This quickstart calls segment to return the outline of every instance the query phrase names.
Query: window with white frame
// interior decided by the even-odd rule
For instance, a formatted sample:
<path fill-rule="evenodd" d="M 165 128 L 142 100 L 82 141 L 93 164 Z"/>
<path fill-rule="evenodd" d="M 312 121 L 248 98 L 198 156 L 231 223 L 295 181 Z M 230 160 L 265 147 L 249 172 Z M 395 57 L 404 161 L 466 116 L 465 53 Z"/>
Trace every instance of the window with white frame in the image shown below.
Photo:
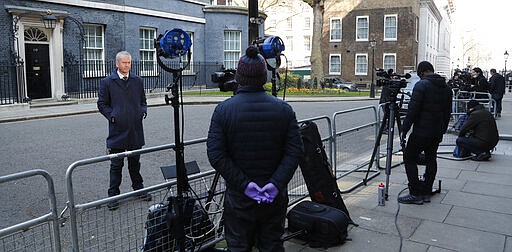
<path fill-rule="evenodd" d="M 311 36 L 309 35 L 305 35 L 304 38 L 304 48 L 306 51 L 310 51 L 311 49 Z"/>
<path fill-rule="evenodd" d="M 236 69 L 238 61 L 241 55 L 241 31 L 224 31 L 224 65 L 225 69 Z"/>
<path fill-rule="evenodd" d="M 368 54 L 356 54 L 355 57 L 355 75 L 368 75 Z"/>
<path fill-rule="evenodd" d="M 91 24 L 84 24 L 84 74 L 83 72 L 84 77 L 103 77 L 106 75 L 105 70 L 104 47 L 104 29 L 103 25 Z"/>
<path fill-rule="evenodd" d="M 393 40 L 397 40 L 397 24 L 398 26 L 397 15 L 395 14 L 391 15 L 385 15 L 384 18 L 384 40 L 392 41 Z"/>
<path fill-rule="evenodd" d="M 194 34 L 191 32 L 187 32 L 187 33 L 189 36 L 192 43 L 192 44 L 189 50 L 191 55 L 190 64 L 183 70 L 183 74 L 186 75 L 191 75 L 195 74 L 193 71 L 193 56 L 194 38 Z M 188 63 L 188 53 L 184 55 L 183 55 L 180 60 L 181 62 L 181 67 Z"/>
<path fill-rule="evenodd" d="M 330 21 L 330 42 L 340 42 L 342 38 L 342 19 L 340 18 L 331 18 Z"/>
<path fill-rule="evenodd" d="M 293 36 L 286 36 L 286 41 L 284 41 L 285 43 L 285 49 L 289 52 L 293 50 Z"/>
<path fill-rule="evenodd" d="M 393 69 L 395 72 L 396 70 L 396 53 L 384 53 L 383 56 L 383 68 L 384 70 Z"/>
<path fill-rule="evenodd" d="M 356 19 L 356 41 L 368 41 L 369 27 L 369 17 L 367 16 L 357 16 Z"/>
<path fill-rule="evenodd" d="M 290 17 L 286 19 L 286 29 L 288 30 L 292 30 L 293 26 L 292 25 L 292 18 Z"/>
<path fill-rule="evenodd" d="M 311 28 L 311 18 L 309 17 L 305 17 L 304 20 L 304 29 L 306 30 L 310 30 Z"/>
<path fill-rule="evenodd" d="M 341 54 L 330 54 L 329 61 L 329 74 L 332 75 L 341 75 Z"/>
<path fill-rule="evenodd" d="M 141 27 L 139 31 L 140 51 L 140 76 L 153 76 L 157 75 L 156 58 L 156 50 L 154 46 L 154 40 L 156 37 L 156 28 L 151 28 Z"/>

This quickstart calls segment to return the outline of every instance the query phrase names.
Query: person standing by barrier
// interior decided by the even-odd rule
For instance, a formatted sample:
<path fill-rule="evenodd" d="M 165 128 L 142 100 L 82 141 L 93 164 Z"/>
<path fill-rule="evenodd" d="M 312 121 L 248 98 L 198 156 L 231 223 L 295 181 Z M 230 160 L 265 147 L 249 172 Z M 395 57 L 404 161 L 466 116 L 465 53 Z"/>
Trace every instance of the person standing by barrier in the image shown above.
<path fill-rule="evenodd" d="M 487 81 L 487 80 L 483 74 L 483 72 L 480 67 L 476 67 L 471 70 L 471 82 L 470 91 L 484 93 L 489 93 L 489 85 Z M 477 99 L 488 99 L 488 95 L 484 94 L 478 94 L 474 96 Z"/>
<path fill-rule="evenodd" d="M 284 226 L 288 203 L 287 186 L 298 166 L 298 161 L 303 153 L 303 146 L 295 113 L 289 104 L 271 95 L 267 94 L 263 86 L 267 81 L 266 61 L 259 53 L 257 47 L 250 46 L 239 60 L 235 78 L 239 86 L 236 95 L 217 105 L 212 116 L 207 139 L 207 154 L 211 165 L 226 180 L 226 188 L 223 217 L 226 243 L 229 251 L 251 251 L 253 246 L 259 247 L 259 251 L 284 251 L 283 243 L 280 239 L 284 232 Z"/>
<path fill-rule="evenodd" d="M 147 105 L 143 82 L 142 78 L 130 72 L 131 66 L 131 55 L 126 51 L 121 51 L 116 54 L 116 64 L 117 70 L 107 77 L 101 80 L 98 97 L 97 106 L 101 114 L 108 120 L 109 132 L 106 142 L 108 154 L 120 153 L 129 150 L 133 150 L 140 149 L 145 144 L 142 120 L 146 118 L 147 112 Z M 111 159 L 110 170 L 110 183 L 107 195 L 110 197 L 121 194 L 119 188 L 122 178 L 122 170 L 124 163 L 123 158 Z M 139 190 L 143 188 L 143 179 L 140 173 L 140 155 L 128 156 L 128 168 L 132 184 L 133 190 Z M 110 210 L 114 210 L 118 208 L 118 202 L 111 202 L 108 206 Z M 151 194 L 144 194 L 140 197 L 146 201 L 151 201 Z"/>
<path fill-rule="evenodd" d="M 451 113 L 452 93 L 451 88 L 447 85 L 444 77 L 434 73 L 434 69 L 431 63 L 424 61 L 419 63 L 417 68 L 418 76 L 422 79 L 415 86 L 408 106 L 408 110 L 402 126 L 402 139 L 406 139 L 407 132 L 412 128 L 412 132 L 409 137 L 404 152 L 404 160 L 405 168 L 408 180 L 409 194 L 398 198 L 398 202 L 406 204 L 421 204 L 424 202 L 430 202 L 430 197 L 437 170 L 437 151 L 444 134 L 447 130 Z M 418 166 L 418 157 L 421 152 L 425 152 L 425 159 L 426 165 L 424 177 L 424 181 L 419 181 Z"/>
<path fill-rule="evenodd" d="M 472 160 L 479 161 L 487 161 L 491 156 L 490 150 L 496 146 L 499 140 L 499 135 L 494 117 L 482 104 L 475 100 L 471 100 L 467 103 L 469 118 L 463 125 L 456 140 L 457 147 L 467 152 L 477 154 Z"/>
<path fill-rule="evenodd" d="M 505 91 L 505 81 L 504 77 L 500 74 L 496 72 L 496 68 L 495 70 L 494 68 L 489 71 L 492 75 L 489 82 L 490 84 L 490 92 L 492 97 L 495 101 L 496 102 L 495 109 L 496 116 L 497 118 L 501 117 L 502 105 L 502 101 Z"/>

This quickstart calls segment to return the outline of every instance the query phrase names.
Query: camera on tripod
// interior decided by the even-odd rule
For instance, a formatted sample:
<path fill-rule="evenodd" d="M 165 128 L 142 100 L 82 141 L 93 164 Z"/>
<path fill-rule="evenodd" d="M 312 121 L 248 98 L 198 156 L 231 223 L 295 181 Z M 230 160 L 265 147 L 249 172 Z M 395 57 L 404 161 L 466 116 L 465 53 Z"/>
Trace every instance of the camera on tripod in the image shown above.
<path fill-rule="evenodd" d="M 237 89 L 237 85 L 238 85 L 235 79 L 236 70 L 232 69 L 227 69 L 229 70 L 225 70 L 217 72 L 213 72 L 211 76 L 211 81 L 218 84 L 218 86 L 221 92 L 235 91 Z"/>
<path fill-rule="evenodd" d="M 267 62 L 267 68 L 274 70 L 279 67 L 280 63 L 280 58 L 281 54 L 285 49 L 284 43 L 280 37 L 276 36 L 272 36 L 260 39 L 253 42 L 252 44 L 258 48 L 260 54 L 264 57 Z M 229 69 L 220 71 L 216 72 L 213 72 L 211 76 L 211 81 L 218 84 L 218 86 L 221 92 L 227 92 L 231 91 L 235 92 L 238 86 L 235 79 L 236 71 L 235 69 Z M 270 65 L 268 61 L 270 58 L 275 60 L 275 65 Z"/>
<path fill-rule="evenodd" d="M 376 75 L 381 78 L 377 80 L 376 84 L 380 87 L 388 87 L 395 90 L 398 90 L 407 86 L 407 79 L 411 78 L 411 74 L 407 73 L 405 75 L 401 75 L 393 72 L 393 69 L 386 70 L 382 69 L 377 69 L 376 71 Z"/>

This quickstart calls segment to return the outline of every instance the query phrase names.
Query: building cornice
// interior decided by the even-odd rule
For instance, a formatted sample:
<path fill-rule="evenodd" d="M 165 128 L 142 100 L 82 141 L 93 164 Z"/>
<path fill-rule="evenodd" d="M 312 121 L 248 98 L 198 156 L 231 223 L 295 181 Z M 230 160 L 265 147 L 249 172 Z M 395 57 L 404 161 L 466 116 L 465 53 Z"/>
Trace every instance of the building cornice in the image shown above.
<path fill-rule="evenodd" d="M 83 0 L 34 0 L 34 1 L 65 5 L 80 7 L 95 9 L 113 11 L 136 14 L 158 17 L 171 19 L 192 22 L 205 24 L 206 22 L 205 18 L 199 17 L 190 16 L 167 12 L 159 11 L 137 7 L 119 5 L 103 3 Z M 188 0 L 188 2 L 199 4 L 204 4 L 197 1 Z"/>

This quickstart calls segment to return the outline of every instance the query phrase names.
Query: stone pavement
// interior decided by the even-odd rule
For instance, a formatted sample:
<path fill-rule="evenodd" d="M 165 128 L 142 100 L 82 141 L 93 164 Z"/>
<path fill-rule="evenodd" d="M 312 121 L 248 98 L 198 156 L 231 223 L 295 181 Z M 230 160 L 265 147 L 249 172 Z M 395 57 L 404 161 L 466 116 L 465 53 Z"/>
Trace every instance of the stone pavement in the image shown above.
<path fill-rule="evenodd" d="M 402 240 L 402 251 L 472 251 L 499 252 L 512 251 L 512 144 L 511 140 L 512 128 L 512 93 L 507 93 L 503 102 L 502 118 L 497 120 L 499 130 L 502 137 L 490 161 L 478 162 L 469 160 L 463 161 L 456 161 L 445 159 L 438 159 L 438 179 L 442 180 L 442 192 L 433 196 L 431 203 L 420 205 L 399 205 L 396 200 L 399 192 L 406 188 L 407 180 L 403 165 L 392 169 L 390 177 L 389 199 L 384 206 L 377 206 L 377 185 L 387 179 L 384 171 L 377 177 L 369 181 L 368 185 L 360 187 L 343 196 L 352 218 L 359 226 L 350 226 L 348 236 L 351 240 L 340 246 L 328 249 L 328 251 L 399 251 Z M 76 114 L 97 112 L 95 101 L 58 106 L 67 102 L 47 102 L 38 104 L 34 102 L 31 108 L 25 105 L 0 106 L 0 123 Z M 293 239 L 285 243 L 286 251 L 321 251 L 326 249 L 310 248 L 300 240 Z M 184 97 L 184 102 L 190 104 L 218 103 L 227 97 Z M 339 100 L 348 98 L 298 98 L 288 97 L 288 101 L 318 101 Z M 149 97 L 148 106 L 158 106 L 164 104 L 162 97 Z M 344 183 L 342 178 L 340 184 Z"/>

